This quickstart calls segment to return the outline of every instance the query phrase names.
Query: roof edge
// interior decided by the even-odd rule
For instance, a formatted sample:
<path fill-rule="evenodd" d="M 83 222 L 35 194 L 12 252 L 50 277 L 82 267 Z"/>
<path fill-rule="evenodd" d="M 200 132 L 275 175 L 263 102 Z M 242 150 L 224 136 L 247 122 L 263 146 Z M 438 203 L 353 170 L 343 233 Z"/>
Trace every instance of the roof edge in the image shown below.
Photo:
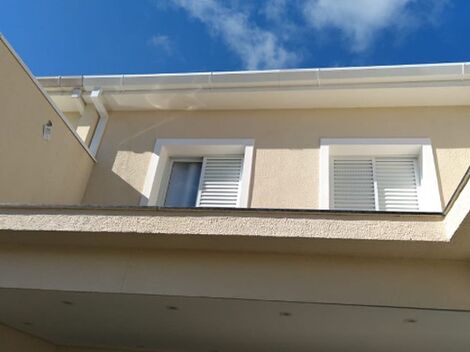
<path fill-rule="evenodd" d="M 323 68 L 291 69 L 256 71 L 199 72 L 181 73 L 144 74 L 96 75 L 66 76 L 58 76 L 38 77 L 39 82 L 47 89 L 81 88 L 88 91 L 97 88 L 113 90 L 136 90 L 149 89 L 162 90 L 166 89 L 211 88 L 279 87 L 304 86 L 325 87 L 342 85 L 347 86 L 360 84 L 391 83 L 444 82 L 458 82 L 467 81 L 470 85 L 470 62 L 461 62 L 459 63 L 421 64 L 407 65 Z"/>

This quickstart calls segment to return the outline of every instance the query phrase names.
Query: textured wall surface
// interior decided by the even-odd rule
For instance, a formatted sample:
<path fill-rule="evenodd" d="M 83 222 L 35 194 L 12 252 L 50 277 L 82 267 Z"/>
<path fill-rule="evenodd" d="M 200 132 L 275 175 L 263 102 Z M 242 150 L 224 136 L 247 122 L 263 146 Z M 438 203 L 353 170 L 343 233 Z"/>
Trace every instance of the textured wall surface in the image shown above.
<path fill-rule="evenodd" d="M 47 210 L 43 211 L 34 209 L 23 211 L 0 210 L 0 230 L 27 231 L 66 231 L 71 232 L 165 234 L 190 235 L 195 237 L 199 235 L 215 235 L 231 237 L 237 236 L 252 237 L 295 238 L 382 240 L 423 241 L 448 241 L 440 216 L 409 215 L 405 216 L 372 214 L 368 215 L 308 214 L 301 215 L 282 213 L 240 213 L 236 211 L 218 212 L 214 210 L 190 212 L 180 211 L 131 211 L 121 210 L 109 211 L 91 210 L 77 211 Z"/>
<path fill-rule="evenodd" d="M 27 73 L 12 54 L 4 43 L 0 40 L 0 121 L 1 125 L 0 132 L 0 202 L 5 203 L 46 204 L 78 204 L 82 199 L 94 161 L 77 139 L 74 134 L 49 103 Z M 52 121 L 52 136 L 49 141 L 43 140 L 43 127 L 48 121 Z"/>
<path fill-rule="evenodd" d="M 117 249 L 84 248 L 68 246 L 43 247 L 19 246 L 1 246 L 0 251 L 0 287 L 8 289 L 62 291 L 197 297 L 230 298 L 308 302 L 327 302 L 449 309 L 470 309 L 470 283 L 468 279 L 470 271 L 467 261 L 433 260 L 312 256 L 174 250 Z"/>
<path fill-rule="evenodd" d="M 439 108 L 394 108 L 354 109 L 227 111 L 171 111 L 149 112 L 116 112 L 111 114 L 107 129 L 98 156 L 99 162 L 93 170 L 84 200 L 88 204 L 138 205 L 151 153 L 157 138 L 255 138 L 255 149 L 251 188 L 251 207 L 282 208 L 319 208 L 319 154 L 320 138 L 430 138 L 433 145 L 443 201 L 447 202 L 470 163 L 470 140 L 467 135 L 470 128 L 470 107 L 443 107 Z"/>

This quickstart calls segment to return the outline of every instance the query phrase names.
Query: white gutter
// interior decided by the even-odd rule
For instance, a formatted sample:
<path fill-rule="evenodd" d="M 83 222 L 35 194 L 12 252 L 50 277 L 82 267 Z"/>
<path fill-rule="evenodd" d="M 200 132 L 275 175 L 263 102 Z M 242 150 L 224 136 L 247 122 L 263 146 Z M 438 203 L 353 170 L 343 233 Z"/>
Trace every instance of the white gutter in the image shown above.
<path fill-rule="evenodd" d="M 37 79 L 48 90 L 65 90 L 75 88 L 80 88 L 87 91 L 98 89 L 109 91 L 167 90 L 177 89 L 196 89 L 267 87 L 273 88 L 303 86 L 318 87 L 361 85 L 378 83 L 383 84 L 403 84 L 417 82 L 458 82 L 467 81 L 470 85 L 470 63 L 448 63 L 442 64 L 384 66 L 337 68 L 301 69 L 289 70 L 248 71 L 169 74 L 127 75 L 73 76 L 42 77 Z"/>

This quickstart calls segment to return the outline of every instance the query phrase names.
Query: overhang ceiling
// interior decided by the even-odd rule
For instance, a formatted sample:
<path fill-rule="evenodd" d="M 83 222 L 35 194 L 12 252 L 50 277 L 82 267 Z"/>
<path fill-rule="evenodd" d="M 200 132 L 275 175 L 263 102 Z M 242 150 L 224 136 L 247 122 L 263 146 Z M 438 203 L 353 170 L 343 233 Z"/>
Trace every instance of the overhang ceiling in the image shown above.
<path fill-rule="evenodd" d="M 310 87 L 297 87 L 283 88 L 205 89 L 163 90 L 154 91 L 150 90 L 138 91 L 106 91 L 103 95 L 103 101 L 108 110 L 113 111 L 158 110 L 216 110 L 233 109 L 238 110 L 261 109 L 296 109 L 319 108 L 401 107 L 422 106 L 461 106 L 470 105 L 470 85 L 450 86 L 440 84 L 418 87 L 408 86 L 386 87 L 373 85 L 357 87 L 330 87 L 326 88 Z M 53 99 L 62 111 L 76 111 L 76 104 L 70 95 L 48 90 Z M 85 101 L 90 103 L 89 96 L 84 94 Z"/>
<path fill-rule="evenodd" d="M 268 352 L 356 351 L 390 352 L 403 351 L 426 352 L 465 352 L 470 344 L 470 312 L 396 307 L 361 306 L 312 303 L 278 302 L 211 298 L 165 297 L 158 296 L 1 289 L 0 294 L 1 322 L 10 326 L 60 345 L 114 348 L 125 348 L 148 351 L 199 352 L 236 352 L 245 351 Z"/>

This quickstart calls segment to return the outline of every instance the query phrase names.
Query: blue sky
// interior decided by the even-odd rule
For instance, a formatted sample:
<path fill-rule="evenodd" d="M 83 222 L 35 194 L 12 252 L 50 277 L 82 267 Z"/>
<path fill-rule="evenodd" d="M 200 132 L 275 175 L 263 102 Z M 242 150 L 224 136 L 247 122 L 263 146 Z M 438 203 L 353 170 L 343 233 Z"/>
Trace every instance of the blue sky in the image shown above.
<path fill-rule="evenodd" d="M 36 75 L 110 74 L 129 73 L 154 73 L 346 66 L 470 61 L 470 0 L 273 0 L 269 1 L 215 0 L 1 0 L 0 30 Z"/>

